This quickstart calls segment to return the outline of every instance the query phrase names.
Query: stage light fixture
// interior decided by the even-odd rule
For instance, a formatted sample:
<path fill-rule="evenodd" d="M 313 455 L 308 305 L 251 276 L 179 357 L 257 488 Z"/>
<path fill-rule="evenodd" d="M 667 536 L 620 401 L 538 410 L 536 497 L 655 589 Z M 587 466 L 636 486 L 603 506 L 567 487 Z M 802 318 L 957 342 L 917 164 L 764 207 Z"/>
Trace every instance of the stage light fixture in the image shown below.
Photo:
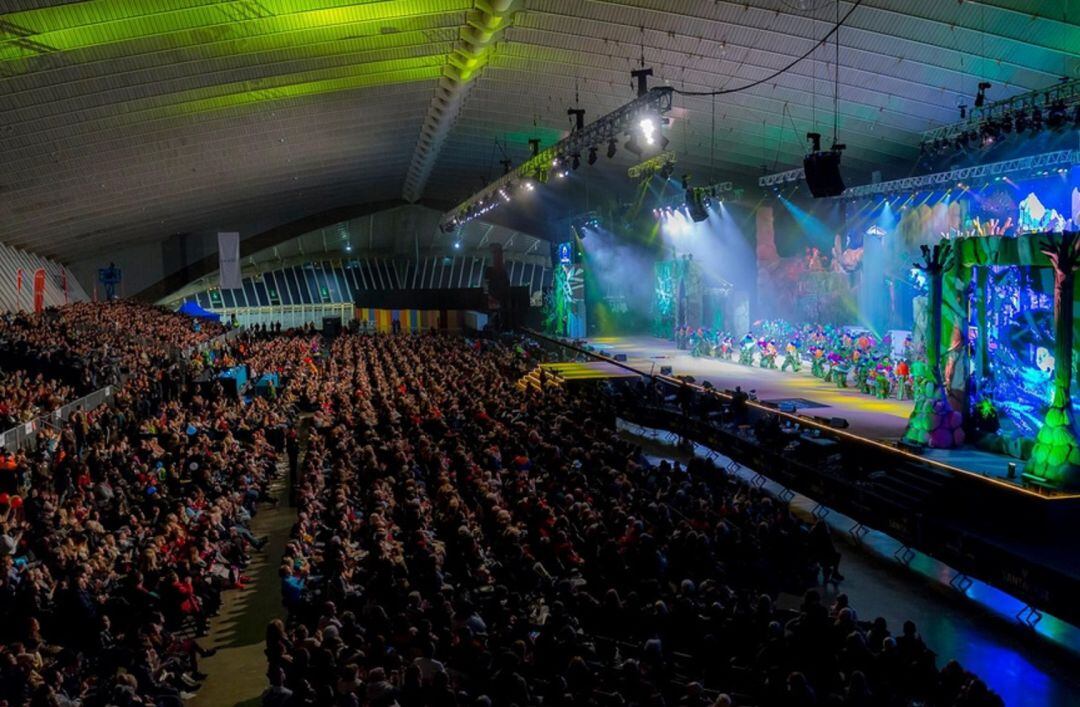
<path fill-rule="evenodd" d="M 639 121 L 638 128 L 645 145 L 654 145 L 656 141 L 656 135 L 659 129 L 655 120 L 650 116 L 646 116 Z"/>
<path fill-rule="evenodd" d="M 1043 114 L 1040 107 L 1036 106 L 1033 110 L 1031 122 L 1031 131 L 1036 133 L 1041 131 L 1043 126 Z"/>
<path fill-rule="evenodd" d="M 613 138 L 609 140 L 606 155 L 609 159 L 614 157 L 616 153 L 617 149 L 616 140 Z"/>
<path fill-rule="evenodd" d="M 577 170 L 580 166 L 580 153 L 573 153 L 571 165 L 573 170 Z"/>
<path fill-rule="evenodd" d="M 1026 111 L 1020 110 L 1015 116 L 1014 123 L 1015 121 L 1015 129 L 1018 134 L 1026 131 L 1029 125 Z"/>
<path fill-rule="evenodd" d="M 597 146 L 593 146 L 589 148 L 587 162 L 590 166 L 595 164 L 597 160 Z"/>
<path fill-rule="evenodd" d="M 1046 122 L 1048 127 L 1054 130 L 1060 130 L 1065 124 L 1067 120 L 1066 109 L 1064 101 L 1059 99 L 1052 104 L 1048 111 Z"/>
<path fill-rule="evenodd" d="M 634 128 L 630 133 L 630 137 L 623 147 L 639 156 L 647 152 L 665 149 L 670 142 L 661 132 L 662 120 L 658 115 L 651 113 L 645 113 L 637 118 Z"/>
<path fill-rule="evenodd" d="M 457 250 L 461 248 L 461 241 L 459 240 L 454 242 L 453 247 Z"/>
<path fill-rule="evenodd" d="M 980 82 L 978 85 L 978 89 L 974 104 L 976 108 L 982 107 L 985 103 L 986 98 L 985 91 L 991 87 L 991 83 L 987 82 Z"/>

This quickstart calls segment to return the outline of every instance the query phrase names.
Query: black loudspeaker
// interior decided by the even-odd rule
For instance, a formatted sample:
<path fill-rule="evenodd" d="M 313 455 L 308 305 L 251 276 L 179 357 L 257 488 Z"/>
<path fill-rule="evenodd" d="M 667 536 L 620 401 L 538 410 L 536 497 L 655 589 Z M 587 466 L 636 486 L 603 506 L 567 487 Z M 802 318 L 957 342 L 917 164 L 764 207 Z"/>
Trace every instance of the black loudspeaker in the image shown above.
<path fill-rule="evenodd" d="M 660 375 L 670 376 L 672 373 L 672 368 L 669 364 L 669 366 L 661 366 L 660 371 Z"/>
<path fill-rule="evenodd" d="M 341 321 L 340 317 L 324 317 L 322 325 L 322 333 L 324 337 L 330 338 L 338 336 L 341 331 Z"/>
<path fill-rule="evenodd" d="M 693 222 L 701 222 L 707 220 L 709 216 L 701 192 L 695 189 L 687 189 L 685 193 L 685 199 L 688 212 Z"/>
<path fill-rule="evenodd" d="M 624 353 L 618 353 L 614 355 L 614 360 L 618 362 L 627 362 L 627 355 Z"/>
<path fill-rule="evenodd" d="M 915 443 L 902 439 L 896 444 L 899 448 L 910 453 L 922 455 L 925 451 L 925 446 L 919 443 Z"/>
<path fill-rule="evenodd" d="M 841 153 L 836 150 L 809 153 L 804 159 L 805 180 L 814 198 L 837 196 L 842 194 L 845 188 L 840 172 L 840 161 Z"/>
<path fill-rule="evenodd" d="M 845 418 L 833 417 L 828 418 L 820 416 L 807 416 L 817 423 L 837 429 L 845 429 L 849 427 L 849 423 Z"/>

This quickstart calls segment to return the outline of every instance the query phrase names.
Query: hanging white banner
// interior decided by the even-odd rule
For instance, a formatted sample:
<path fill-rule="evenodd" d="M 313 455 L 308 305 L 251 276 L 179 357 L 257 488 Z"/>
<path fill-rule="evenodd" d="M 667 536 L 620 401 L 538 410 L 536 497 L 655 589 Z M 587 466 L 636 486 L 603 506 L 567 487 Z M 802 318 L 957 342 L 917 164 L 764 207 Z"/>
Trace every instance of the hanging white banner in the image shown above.
<path fill-rule="evenodd" d="M 218 232 L 219 258 L 219 285 L 221 289 L 240 289 L 242 286 L 240 265 L 239 242 L 239 232 Z"/>

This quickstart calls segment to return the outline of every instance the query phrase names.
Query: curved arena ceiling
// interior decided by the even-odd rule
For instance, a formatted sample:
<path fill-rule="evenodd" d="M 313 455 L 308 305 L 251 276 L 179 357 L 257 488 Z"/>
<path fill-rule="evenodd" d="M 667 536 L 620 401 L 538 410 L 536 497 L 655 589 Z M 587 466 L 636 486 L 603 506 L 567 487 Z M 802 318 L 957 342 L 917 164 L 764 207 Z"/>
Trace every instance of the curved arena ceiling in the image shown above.
<path fill-rule="evenodd" d="M 688 90 L 734 87 L 766 76 L 815 46 L 852 3 L 829 0 L 388 0 L 380 2 L 337 0 L 0 0 L 0 240 L 69 262 L 178 233 L 267 228 L 345 205 L 401 199 L 449 206 L 501 172 L 499 142 L 516 163 L 526 157 L 529 136 L 549 144 L 569 127 L 565 110 L 579 98 L 588 120 L 610 111 L 634 96 L 628 72 L 644 62 L 655 70 L 655 81 Z M 845 168 L 857 175 L 912 163 L 921 130 L 957 119 L 957 104 L 971 104 L 978 82 L 990 81 L 989 101 L 1051 85 L 1064 76 L 1080 76 L 1080 3 L 1076 0 L 863 0 L 840 33 L 839 122 Z M 668 135 L 685 169 L 750 183 L 764 164 L 779 170 L 798 164 L 808 129 L 831 133 L 834 47 L 830 42 L 786 73 L 753 89 L 715 98 L 677 96 Z M 446 100 L 447 78 L 455 85 L 452 100 Z"/>

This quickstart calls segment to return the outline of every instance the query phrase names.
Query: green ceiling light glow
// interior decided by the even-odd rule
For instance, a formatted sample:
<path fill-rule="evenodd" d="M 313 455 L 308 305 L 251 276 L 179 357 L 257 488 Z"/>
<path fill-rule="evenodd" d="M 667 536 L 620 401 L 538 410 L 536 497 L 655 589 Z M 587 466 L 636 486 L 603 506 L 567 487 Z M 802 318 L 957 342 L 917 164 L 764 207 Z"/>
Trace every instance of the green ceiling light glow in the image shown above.
<path fill-rule="evenodd" d="M 439 65 L 377 73 L 367 73 L 363 75 L 290 84 L 268 88 L 249 90 L 206 98 L 189 100 L 164 108 L 148 110 L 147 115 L 149 119 L 196 114 L 270 101 L 275 101 L 371 87 L 437 79 L 440 74 Z"/>
<path fill-rule="evenodd" d="M 396 0 L 360 3 L 350 0 L 244 0 L 233 2 L 213 2 L 206 0 L 98 0 L 0 15 L 0 63 L 39 56 L 151 39 L 157 51 L 224 41 L 243 41 L 265 36 L 283 36 L 283 45 L 288 45 L 288 36 L 300 30 L 318 28 L 333 28 L 356 23 L 389 22 L 411 17 L 462 12 L 472 7 L 470 0 Z"/>

